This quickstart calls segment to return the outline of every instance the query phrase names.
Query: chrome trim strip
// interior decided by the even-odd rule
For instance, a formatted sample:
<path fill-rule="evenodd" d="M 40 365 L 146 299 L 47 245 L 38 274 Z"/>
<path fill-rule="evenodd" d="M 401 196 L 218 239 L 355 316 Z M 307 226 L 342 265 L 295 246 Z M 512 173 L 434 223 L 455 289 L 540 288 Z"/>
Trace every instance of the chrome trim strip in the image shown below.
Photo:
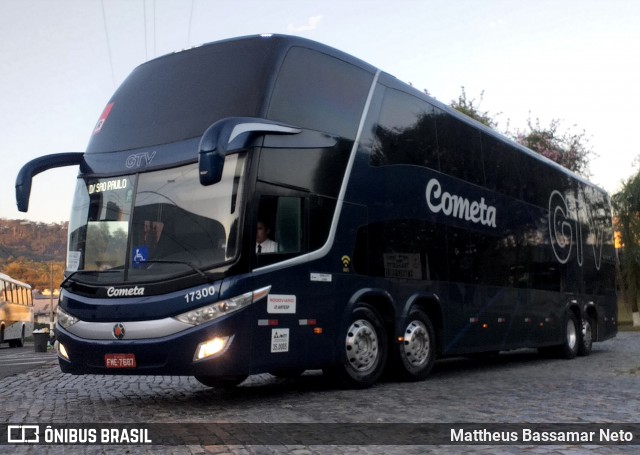
<path fill-rule="evenodd" d="M 366 120 L 381 71 L 377 70 L 372 82 L 363 111 L 356 136 L 345 171 L 344 177 L 337 201 L 336 208 L 327 240 L 323 246 L 319 249 L 301 256 L 277 263 L 255 269 L 254 272 L 267 272 L 281 269 L 318 259 L 328 254 L 334 241 L 347 187 L 350 180 L 352 169 L 360 142 Z"/>
<path fill-rule="evenodd" d="M 115 340 L 120 341 L 161 338 L 168 336 L 196 326 L 179 321 L 172 317 L 162 319 L 143 321 L 138 321 L 124 322 L 120 321 L 106 322 L 89 322 L 80 320 L 65 329 L 72 334 L 81 338 L 93 340 Z M 252 304 L 266 297 L 269 293 L 271 289 L 271 285 L 269 285 L 246 294 L 252 294 Z M 120 340 L 117 339 L 114 334 L 114 328 L 116 324 L 123 324 L 125 328 L 125 336 Z"/>
<path fill-rule="evenodd" d="M 245 133 L 254 131 L 271 132 L 293 134 L 301 133 L 301 129 L 293 127 L 289 127 L 284 125 L 279 125 L 268 123 L 248 122 L 235 125 L 229 137 L 228 141 L 228 145 L 237 137 Z"/>
<path fill-rule="evenodd" d="M 124 322 L 119 321 L 109 322 L 95 322 L 79 321 L 65 329 L 72 334 L 81 338 L 92 340 L 108 340 L 117 342 L 131 340 L 160 338 L 175 334 L 194 326 L 183 323 L 173 318 L 166 318 L 157 320 Z M 125 334 L 123 340 L 117 340 L 113 332 L 114 326 L 121 322 L 125 328 Z"/>

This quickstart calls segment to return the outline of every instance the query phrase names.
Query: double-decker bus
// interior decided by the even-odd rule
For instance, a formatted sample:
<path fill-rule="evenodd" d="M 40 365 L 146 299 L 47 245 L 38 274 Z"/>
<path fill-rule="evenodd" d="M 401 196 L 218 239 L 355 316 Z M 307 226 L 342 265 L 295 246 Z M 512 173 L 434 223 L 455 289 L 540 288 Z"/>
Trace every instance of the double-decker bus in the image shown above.
<path fill-rule="evenodd" d="M 23 347 L 26 338 L 30 337 L 33 331 L 34 323 L 32 288 L 27 284 L 14 279 L 5 274 L 0 273 L 0 343 L 8 343 L 10 347 Z"/>
<path fill-rule="evenodd" d="M 346 386 L 365 387 L 376 382 L 385 369 L 403 379 L 418 380 L 427 377 L 435 358 L 533 347 L 569 358 L 590 353 L 592 343 L 615 336 L 617 313 L 614 286 L 615 254 L 609 197 L 603 190 L 362 61 L 327 46 L 297 37 L 270 35 L 225 40 L 158 58 L 137 67 L 112 96 L 95 126 L 86 152 L 45 156 L 29 162 L 20 171 L 16 184 L 18 208 L 26 212 L 33 175 L 50 168 L 78 164 L 79 172 L 70 222 L 66 272 L 58 307 L 59 361 L 62 371 L 75 374 L 131 374 L 192 375 L 209 386 L 233 386 L 253 374 L 295 375 L 309 369 L 320 369 Z"/>

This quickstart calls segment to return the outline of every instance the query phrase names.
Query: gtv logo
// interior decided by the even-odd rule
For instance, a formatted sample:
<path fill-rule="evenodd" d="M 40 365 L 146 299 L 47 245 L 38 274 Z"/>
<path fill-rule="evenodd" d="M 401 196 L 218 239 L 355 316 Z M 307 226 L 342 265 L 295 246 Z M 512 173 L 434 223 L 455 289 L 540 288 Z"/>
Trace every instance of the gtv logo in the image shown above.
<path fill-rule="evenodd" d="M 7 443 L 12 444 L 23 444 L 32 443 L 36 444 L 40 442 L 40 430 L 39 425 L 8 425 L 7 430 Z"/>
<path fill-rule="evenodd" d="M 565 196 L 555 189 L 549 197 L 549 231 L 552 249 L 558 262 L 565 265 L 571 259 L 575 244 L 575 255 L 578 265 L 582 267 L 584 260 L 584 244 L 592 246 L 595 268 L 600 270 L 604 236 L 605 231 L 603 226 L 598 223 L 594 216 L 595 206 L 599 203 L 603 205 L 603 201 L 587 201 L 584 193 L 580 191 L 577 198 L 570 195 Z M 583 225 L 589 232 L 584 232 Z"/>
<path fill-rule="evenodd" d="M 135 154 L 128 156 L 125 162 L 125 166 L 130 169 L 131 168 L 145 166 L 145 167 L 150 165 L 156 154 L 156 151 L 150 152 L 152 153 L 147 152 Z"/>

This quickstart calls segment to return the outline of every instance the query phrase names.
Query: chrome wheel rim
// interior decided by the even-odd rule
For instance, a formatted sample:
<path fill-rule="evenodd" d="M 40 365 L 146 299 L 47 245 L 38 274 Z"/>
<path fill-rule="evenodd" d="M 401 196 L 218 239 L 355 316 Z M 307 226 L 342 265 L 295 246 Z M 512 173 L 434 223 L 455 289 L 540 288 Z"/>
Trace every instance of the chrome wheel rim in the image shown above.
<path fill-rule="evenodd" d="M 410 322 L 405 331 L 403 346 L 403 351 L 404 357 L 408 364 L 416 368 L 421 367 L 428 362 L 430 351 L 430 342 L 428 330 L 423 322 L 418 320 Z"/>
<path fill-rule="evenodd" d="M 346 342 L 346 355 L 350 366 L 356 371 L 362 373 L 372 370 L 377 364 L 379 354 L 378 345 L 378 337 L 374 328 L 370 322 L 364 319 L 360 319 L 353 322 L 347 331 Z"/>
<path fill-rule="evenodd" d="M 577 337 L 576 328 L 574 322 L 570 318 L 567 322 L 566 333 L 566 338 L 567 344 L 570 349 L 574 349 L 577 343 Z"/>

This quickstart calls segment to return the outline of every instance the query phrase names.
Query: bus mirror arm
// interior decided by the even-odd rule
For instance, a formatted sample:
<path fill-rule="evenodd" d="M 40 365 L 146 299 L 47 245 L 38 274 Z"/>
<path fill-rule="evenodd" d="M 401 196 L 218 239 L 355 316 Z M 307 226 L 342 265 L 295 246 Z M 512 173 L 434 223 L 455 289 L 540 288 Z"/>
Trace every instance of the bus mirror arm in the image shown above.
<path fill-rule="evenodd" d="M 301 132 L 299 128 L 259 118 L 241 117 L 230 117 L 218 121 L 209 127 L 202 136 L 199 147 L 199 166 L 200 184 L 205 185 L 211 185 L 217 183 L 221 180 L 225 157 L 228 154 L 247 148 L 257 136 L 267 134 L 297 134 Z"/>
<path fill-rule="evenodd" d="M 80 165 L 83 159 L 84 153 L 73 152 L 69 153 L 64 153 L 48 155 L 33 159 L 24 165 L 20 170 L 17 176 L 15 185 L 17 206 L 19 211 L 24 212 L 28 212 L 29 201 L 32 182 L 33 177 L 38 174 L 49 169 L 60 167 L 75 165 Z"/>

